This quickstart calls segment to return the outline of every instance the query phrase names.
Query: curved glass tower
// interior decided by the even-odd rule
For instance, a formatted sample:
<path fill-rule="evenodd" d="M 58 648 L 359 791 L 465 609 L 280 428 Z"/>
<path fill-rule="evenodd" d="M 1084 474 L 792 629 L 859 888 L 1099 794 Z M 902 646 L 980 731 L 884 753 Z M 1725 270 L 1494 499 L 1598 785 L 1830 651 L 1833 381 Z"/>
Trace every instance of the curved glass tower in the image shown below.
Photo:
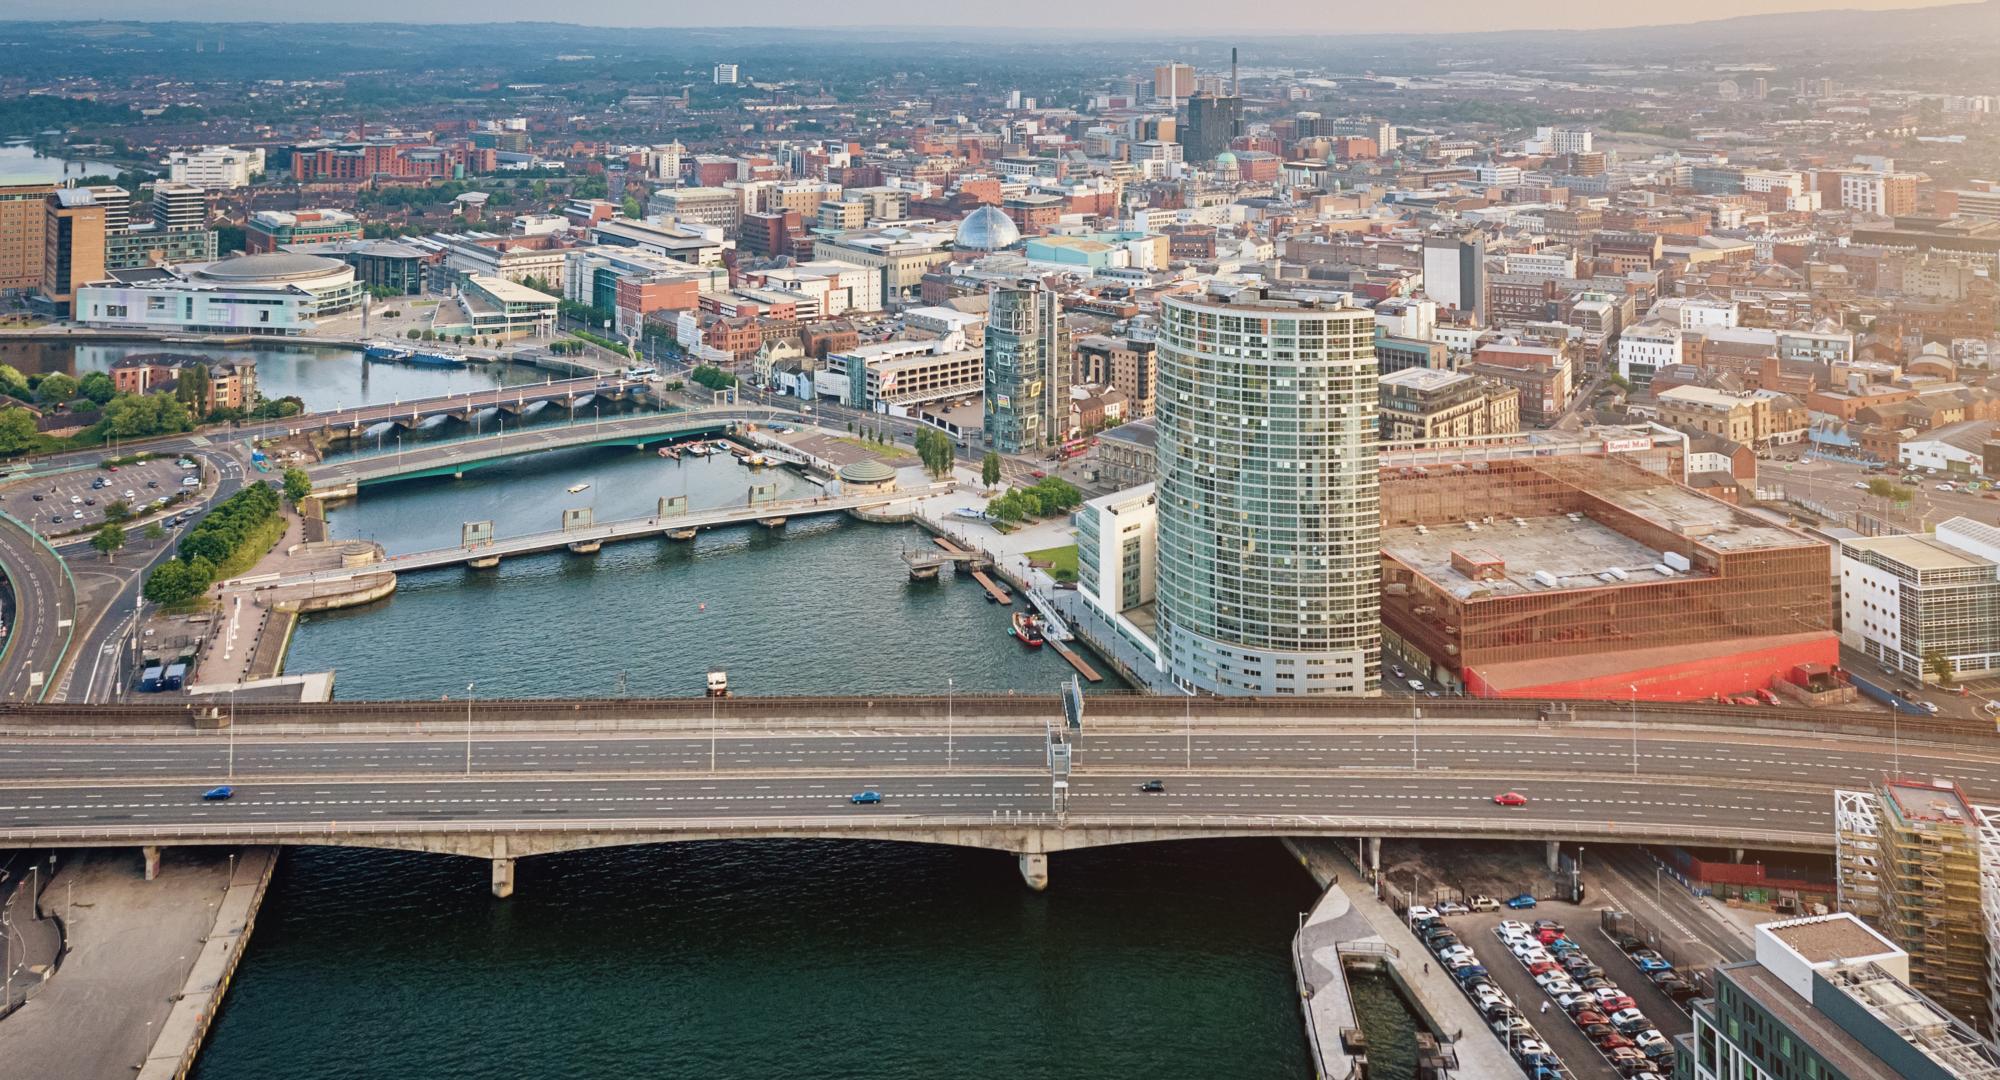
<path fill-rule="evenodd" d="M 1261 287 L 1166 300 L 1158 343 L 1157 450 L 1159 459 L 1157 633 L 1167 671 L 1183 687 L 1218 694 L 1374 695 L 1380 691 L 1380 589 L 1377 377 L 1371 313 Z"/>

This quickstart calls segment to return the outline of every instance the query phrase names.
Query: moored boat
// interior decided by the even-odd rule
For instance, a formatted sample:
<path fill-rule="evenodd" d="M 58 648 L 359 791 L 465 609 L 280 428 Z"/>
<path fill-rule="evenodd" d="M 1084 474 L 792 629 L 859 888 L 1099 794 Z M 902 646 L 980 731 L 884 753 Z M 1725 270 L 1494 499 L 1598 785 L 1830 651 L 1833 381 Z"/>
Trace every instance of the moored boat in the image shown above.
<path fill-rule="evenodd" d="M 1031 647 L 1041 647 L 1045 640 L 1038 617 L 1031 612 L 1017 611 L 1012 616 L 1012 633 L 1023 643 Z"/>

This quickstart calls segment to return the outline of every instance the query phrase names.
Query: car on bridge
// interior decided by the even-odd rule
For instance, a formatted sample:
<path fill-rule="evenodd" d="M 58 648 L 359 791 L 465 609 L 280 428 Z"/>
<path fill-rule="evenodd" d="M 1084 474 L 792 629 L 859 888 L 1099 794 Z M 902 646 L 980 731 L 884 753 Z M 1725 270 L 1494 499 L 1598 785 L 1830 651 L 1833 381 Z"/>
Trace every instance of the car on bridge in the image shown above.
<path fill-rule="evenodd" d="M 850 798 L 850 803 L 858 805 L 874 805 L 882 802 L 882 796 L 878 791 L 867 790 L 853 794 Z"/>
<path fill-rule="evenodd" d="M 201 797 L 205 801 L 218 801 L 227 800 L 233 797 L 233 788 L 229 786 L 220 786 L 205 791 Z"/>
<path fill-rule="evenodd" d="M 1494 796 L 1493 801 L 1497 805 L 1509 807 L 1525 806 L 1528 801 L 1526 797 L 1515 791 L 1507 791 Z"/>

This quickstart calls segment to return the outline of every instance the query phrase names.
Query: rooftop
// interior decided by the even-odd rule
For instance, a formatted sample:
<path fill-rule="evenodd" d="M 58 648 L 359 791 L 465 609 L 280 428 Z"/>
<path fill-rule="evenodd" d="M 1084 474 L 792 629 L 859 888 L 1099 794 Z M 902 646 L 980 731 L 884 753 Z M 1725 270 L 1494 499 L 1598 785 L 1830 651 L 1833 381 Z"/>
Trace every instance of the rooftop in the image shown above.
<path fill-rule="evenodd" d="M 1903 1080 L 1897 1074 L 1855 1038 L 1785 984 L 1776 973 L 1754 961 L 1724 967 L 1717 970 L 1762 1009 L 1807 1040 L 1816 1053 L 1848 1080 Z"/>
<path fill-rule="evenodd" d="M 1843 540 L 1842 548 L 1857 552 L 1878 554 L 1885 559 L 1901 564 L 1919 572 L 1958 569 L 1977 569 L 1990 566 L 1990 563 L 1926 535 L 1890 535 Z"/>
<path fill-rule="evenodd" d="M 1869 930 L 1857 920 L 1844 917 L 1822 916 L 1764 924 L 1762 928 L 1791 948 L 1811 964 L 1832 963 L 1875 956 L 1894 951 L 1895 946 Z"/>
<path fill-rule="evenodd" d="M 1956 786 L 1948 781 L 1938 781 L 1928 784 L 1907 780 L 1891 780 L 1884 785 L 1892 808 L 1905 821 L 1963 825 L 1970 829 L 1973 825 L 1973 815 Z"/>
<path fill-rule="evenodd" d="M 1464 373 L 1432 368 L 1407 368 L 1380 377 L 1380 385 L 1397 386 L 1420 392 L 1432 392 L 1470 381 L 1473 377 Z"/>

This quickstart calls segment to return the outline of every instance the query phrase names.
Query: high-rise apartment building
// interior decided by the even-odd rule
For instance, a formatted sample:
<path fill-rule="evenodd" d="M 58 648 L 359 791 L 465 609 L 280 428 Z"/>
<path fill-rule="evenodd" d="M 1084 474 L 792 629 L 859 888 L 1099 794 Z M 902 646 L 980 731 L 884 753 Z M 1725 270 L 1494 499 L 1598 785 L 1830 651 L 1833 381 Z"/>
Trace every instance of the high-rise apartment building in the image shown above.
<path fill-rule="evenodd" d="M 1156 414 L 1159 469 L 1157 635 L 1162 667 L 1175 684 L 1189 691 L 1225 694 L 1372 695 L 1380 691 L 1380 528 L 1376 368 L 1373 314 L 1262 286 L 1165 299 L 1160 336 Z"/>
<path fill-rule="evenodd" d="M 1195 72 L 1192 66 L 1178 63 L 1156 66 L 1154 73 L 1153 96 L 1160 99 L 1184 100 L 1192 96 L 1195 86 Z"/>
<path fill-rule="evenodd" d="M 1026 280 L 1014 286 L 999 288 L 992 293 L 985 339 L 985 398 L 984 431 L 988 444 L 1005 454 L 1031 453 L 1045 447 L 1061 432 L 1061 408 L 1067 404 L 1072 353 L 1068 330 L 1063 320 L 1059 297 L 1036 281 Z"/>
<path fill-rule="evenodd" d="M 206 191 L 201 187 L 185 183 L 155 182 L 152 193 L 151 215 L 154 225 L 160 229 L 174 231 L 204 229 L 207 224 L 209 203 Z"/>
<path fill-rule="evenodd" d="M 56 189 L 54 184 L 0 185 L 0 291 L 25 291 L 37 289 L 41 281 L 45 258 L 45 225 L 48 213 L 46 203 Z"/>
<path fill-rule="evenodd" d="M 1242 98 L 1233 94 L 1211 95 L 1199 94 L 1187 101 L 1187 124 L 1179 135 L 1186 160 L 1205 164 L 1230 148 L 1231 141 L 1243 131 Z"/>
<path fill-rule="evenodd" d="M 732 63 L 717 63 L 713 69 L 713 84 L 718 85 L 736 85 L 739 80 L 739 65 Z"/>

